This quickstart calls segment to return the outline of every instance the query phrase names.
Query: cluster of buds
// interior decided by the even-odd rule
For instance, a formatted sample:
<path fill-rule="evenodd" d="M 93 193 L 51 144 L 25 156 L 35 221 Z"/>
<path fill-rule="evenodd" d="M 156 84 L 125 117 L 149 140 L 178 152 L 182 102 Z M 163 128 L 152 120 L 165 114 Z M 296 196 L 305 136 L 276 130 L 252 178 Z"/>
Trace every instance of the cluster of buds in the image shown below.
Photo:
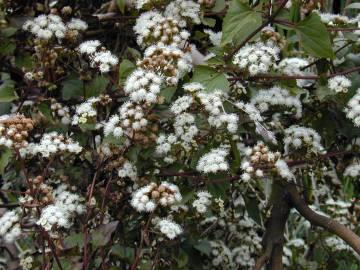
<path fill-rule="evenodd" d="M 213 7 L 216 1 L 214 0 L 198 0 L 198 2 L 199 4 L 208 8 Z"/>
<path fill-rule="evenodd" d="M 27 146 L 28 144 L 27 140 L 29 131 L 33 129 L 34 123 L 31 118 L 27 118 L 23 115 L 17 114 L 18 115 L 1 117 L 0 122 L 0 145 L 4 145 L 8 147 L 12 147 L 16 149 L 22 148 Z"/>
<path fill-rule="evenodd" d="M 159 204 L 164 207 L 169 206 L 181 201 L 182 199 L 179 189 L 176 185 L 167 182 L 163 182 L 159 185 L 153 182 L 148 185 L 139 189 L 134 193 L 132 197 L 131 204 L 138 212 L 144 212 L 142 211 L 150 212 L 154 211 Z"/>
<path fill-rule="evenodd" d="M 261 32 L 261 37 L 265 43 L 268 42 L 270 42 L 274 44 L 280 48 L 280 49 L 284 48 L 286 44 L 286 40 L 277 32 L 271 27 L 265 27 Z"/>
<path fill-rule="evenodd" d="M 112 98 L 109 95 L 105 94 L 100 94 L 99 97 L 99 104 L 103 106 L 105 106 L 111 103 L 112 102 Z"/>
<path fill-rule="evenodd" d="M 25 193 L 25 196 L 20 198 L 19 200 L 21 204 L 25 207 L 41 206 L 45 206 L 49 204 L 53 203 L 54 199 L 52 191 L 53 191 L 53 188 L 44 183 L 44 179 L 43 176 L 38 175 L 40 176 L 38 176 L 34 178 L 29 178 L 27 182 L 29 186 Z"/>
<path fill-rule="evenodd" d="M 279 160 L 281 156 L 281 152 L 271 152 L 267 146 L 265 146 L 263 142 L 259 142 L 252 148 L 248 148 L 245 153 L 247 160 L 242 163 L 241 167 L 244 172 L 241 177 L 242 180 L 246 182 L 250 180 L 252 177 L 257 178 L 263 177 L 264 173 L 261 167 L 270 167 L 270 168 L 274 166 L 277 160 Z"/>
<path fill-rule="evenodd" d="M 43 71 L 39 70 L 40 71 L 30 71 L 25 73 L 24 76 L 26 80 L 31 81 L 39 81 L 43 79 L 44 78 L 44 74 Z"/>
<path fill-rule="evenodd" d="M 45 66 L 43 67 L 53 67 L 56 65 L 56 61 L 58 57 L 58 53 L 56 50 L 56 49 L 45 46 L 39 40 L 36 42 L 36 46 L 34 47 L 35 51 L 35 55 L 40 62 Z"/>
<path fill-rule="evenodd" d="M 167 84 L 172 85 L 177 85 L 178 81 L 183 75 L 191 70 L 192 66 L 192 60 L 190 54 L 187 53 L 177 48 L 168 46 L 151 46 L 145 51 L 143 60 L 142 60 L 137 63 L 138 67 L 139 67 L 145 70 L 150 70 L 161 74 L 165 79 Z"/>

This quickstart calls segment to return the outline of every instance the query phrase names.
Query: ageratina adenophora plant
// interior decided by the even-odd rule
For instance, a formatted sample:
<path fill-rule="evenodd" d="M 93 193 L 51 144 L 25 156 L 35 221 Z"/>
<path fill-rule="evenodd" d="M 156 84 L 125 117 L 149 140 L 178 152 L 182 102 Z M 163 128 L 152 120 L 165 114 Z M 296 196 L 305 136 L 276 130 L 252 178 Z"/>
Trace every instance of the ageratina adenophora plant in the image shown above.
<path fill-rule="evenodd" d="M 359 3 L 346 2 L 285 0 L 273 1 L 210 0 L 54 1 L 4 1 L 0 2 L 0 57 L 1 61 L 0 114 L 0 269 L 116 270 L 121 269 L 258 269 L 359 269 L 360 247 L 360 28 Z"/>

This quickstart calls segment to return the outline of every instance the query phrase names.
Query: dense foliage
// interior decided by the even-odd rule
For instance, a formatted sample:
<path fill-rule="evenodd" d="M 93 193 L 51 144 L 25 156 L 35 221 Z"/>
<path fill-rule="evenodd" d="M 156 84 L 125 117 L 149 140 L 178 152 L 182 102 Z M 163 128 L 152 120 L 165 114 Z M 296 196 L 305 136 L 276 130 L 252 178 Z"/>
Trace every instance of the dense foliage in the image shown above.
<path fill-rule="evenodd" d="M 107 2 L 91 0 L 1 1 L 0 18 L 0 53 L 1 63 L 0 108 L 0 269 L 132 269 L 351 269 L 360 270 L 360 162 L 360 26 L 359 3 L 334 4 L 317 0 L 247 1 L 235 0 L 115 0 Z"/>

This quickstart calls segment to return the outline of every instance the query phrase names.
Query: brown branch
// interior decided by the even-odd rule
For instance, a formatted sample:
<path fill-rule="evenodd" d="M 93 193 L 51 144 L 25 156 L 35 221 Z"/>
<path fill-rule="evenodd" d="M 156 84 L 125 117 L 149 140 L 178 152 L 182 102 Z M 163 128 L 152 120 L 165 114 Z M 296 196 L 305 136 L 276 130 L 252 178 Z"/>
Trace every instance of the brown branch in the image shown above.
<path fill-rule="evenodd" d="M 293 207 L 306 219 L 314 226 L 322 227 L 327 231 L 332 233 L 336 235 L 349 245 L 360 255 L 360 237 L 352 231 L 343 225 L 334 220 L 322 215 L 318 214 L 310 208 L 308 206 L 305 200 L 301 196 L 298 191 L 296 187 L 293 183 L 289 183 L 286 187 L 288 193 Z"/>
<path fill-rule="evenodd" d="M 248 42 L 259 32 L 265 27 L 272 22 L 275 18 L 281 11 L 285 6 L 288 1 L 289 0 L 283 0 L 277 10 L 264 22 L 256 29 L 242 42 L 231 52 L 227 55 L 226 55 L 224 59 L 226 61 L 230 60 L 237 51 L 241 48 Z"/>
<path fill-rule="evenodd" d="M 316 80 L 324 76 L 312 75 L 295 75 L 275 74 L 261 74 L 253 76 L 252 76 L 247 79 L 252 80 L 257 80 L 266 79 L 281 80 L 302 79 Z M 352 68 L 335 73 L 330 74 L 324 77 L 327 78 L 331 78 L 336 76 L 345 75 L 353 73 L 358 72 L 360 71 L 360 66 L 359 66 Z M 237 76 L 229 78 L 228 77 L 228 81 L 234 81 L 243 80 L 245 76 Z"/>

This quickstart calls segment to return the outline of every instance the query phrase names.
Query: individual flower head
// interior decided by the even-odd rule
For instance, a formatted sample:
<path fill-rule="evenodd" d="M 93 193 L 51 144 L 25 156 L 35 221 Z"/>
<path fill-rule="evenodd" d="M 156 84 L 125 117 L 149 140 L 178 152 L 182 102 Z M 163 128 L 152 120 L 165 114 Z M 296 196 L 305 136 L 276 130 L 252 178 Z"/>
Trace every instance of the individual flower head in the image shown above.
<path fill-rule="evenodd" d="M 288 108 L 295 111 L 295 117 L 300 118 L 302 114 L 302 106 L 301 102 L 298 97 L 290 95 L 290 94 L 287 90 L 277 87 L 272 87 L 271 89 L 261 90 L 251 99 L 251 104 L 255 106 L 261 113 L 268 111 L 272 106 L 283 107 Z"/>
<path fill-rule="evenodd" d="M 285 153 L 289 153 L 291 149 L 298 149 L 303 148 L 307 149 L 312 152 L 317 153 L 324 153 L 324 148 L 321 144 L 321 138 L 319 134 L 314 130 L 310 128 L 303 127 L 294 125 L 286 129 L 285 128 L 284 147 Z"/>
<path fill-rule="evenodd" d="M 360 88 L 359 88 L 356 93 L 349 101 L 347 104 L 346 108 L 344 110 L 346 114 L 347 118 L 351 119 L 353 122 L 355 126 L 359 127 L 360 125 Z"/>
<path fill-rule="evenodd" d="M 139 68 L 129 75 L 125 83 L 124 91 L 129 96 L 132 101 L 136 103 L 140 103 L 144 102 L 148 104 L 156 103 L 158 99 L 158 96 L 160 92 L 162 83 L 163 83 L 163 78 L 153 71 Z"/>
<path fill-rule="evenodd" d="M 351 87 L 351 81 L 344 76 L 336 76 L 334 77 L 329 79 L 328 84 L 329 89 L 335 92 L 336 93 L 346 93 L 348 92 L 348 88 Z"/>
<path fill-rule="evenodd" d="M 265 45 L 261 42 L 258 42 L 254 44 L 250 44 L 246 45 L 239 50 L 235 55 L 233 61 L 235 65 L 239 66 L 240 69 L 245 70 L 252 76 L 261 73 L 268 73 L 271 69 L 275 67 L 275 63 L 279 58 L 278 53 L 279 55 L 279 48 L 275 46 L 271 46 Z"/>
<path fill-rule="evenodd" d="M 172 221 L 167 219 L 162 219 L 164 220 L 159 221 L 158 226 L 161 232 L 162 233 L 168 238 L 171 240 L 175 239 L 178 236 L 183 232 L 183 230 L 180 225 Z"/>
<path fill-rule="evenodd" d="M 229 170 L 229 165 L 227 161 L 226 162 L 226 158 L 229 153 L 227 149 L 223 147 L 219 147 L 219 148 L 212 149 L 209 153 L 203 155 L 199 160 L 196 168 L 199 172 L 208 173 L 216 173 L 221 171 L 225 171 Z"/>
<path fill-rule="evenodd" d="M 185 27 L 189 21 L 189 23 L 199 24 L 201 23 L 200 18 L 200 5 L 194 1 L 188 0 L 175 0 L 170 2 L 170 4 L 166 6 L 165 13 L 164 11 L 165 16 L 173 18 L 177 20 L 180 26 L 181 27 Z"/>
<path fill-rule="evenodd" d="M 177 20 L 172 17 L 165 17 L 156 11 L 149 11 L 141 14 L 139 18 L 136 21 L 134 28 L 134 30 L 137 36 L 137 44 L 143 47 L 146 47 L 157 44 L 161 46 L 168 46 L 178 47 L 186 41 L 190 35 L 187 31 L 180 28 Z"/>

